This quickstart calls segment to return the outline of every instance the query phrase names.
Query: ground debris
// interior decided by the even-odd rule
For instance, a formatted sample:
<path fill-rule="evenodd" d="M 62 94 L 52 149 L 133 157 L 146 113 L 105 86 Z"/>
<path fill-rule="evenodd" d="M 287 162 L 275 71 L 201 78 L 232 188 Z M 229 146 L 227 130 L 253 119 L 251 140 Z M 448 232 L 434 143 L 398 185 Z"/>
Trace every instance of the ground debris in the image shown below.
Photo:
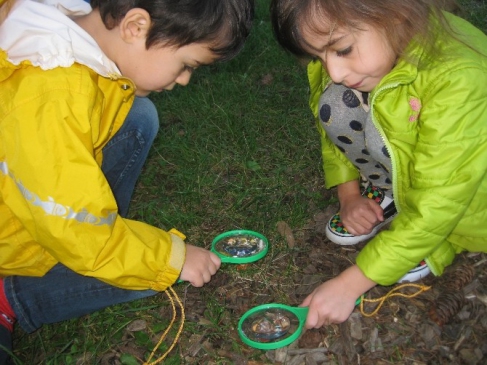
<path fill-rule="evenodd" d="M 215 351 L 221 355 L 231 353 L 237 347 L 241 353 L 230 361 L 244 365 L 261 364 L 292 365 L 326 365 L 349 364 L 371 365 L 386 364 L 422 365 L 451 364 L 483 365 L 487 363 L 487 254 L 460 254 L 443 277 L 428 276 L 418 283 L 431 288 L 414 297 L 408 298 L 399 296 L 387 298 L 375 315 L 366 317 L 358 306 L 346 322 L 317 329 L 305 330 L 297 341 L 286 347 L 269 351 L 254 349 L 242 344 L 234 323 L 231 331 L 227 327 L 246 311 L 257 305 L 276 302 L 296 306 L 320 284 L 333 277 L 352 264 L 365 243 L 350 247 L 338 247 L 330 243 L 322 231 L 326 214 L 316 213 L 304 232 L 293 228 L 296 240 L 294 249 L 265 258 L 263 263 L 249 265 L 245 270 L 254 273 L 251 277 L 238 270 L 225 270 L 203 288 L 188 289 L 185 300 L 186 313 L 192 321 L 208 339 L 221 338 L 218 342 L 211 340 Z M 222 308 L 220 315 L 221 321 L 217 326 L 208 323 L 216 321 L 208 316 L 208 303 L 216 300 Z M 366 299 L 375 299 L 383 297 L 394 288 L 377 286 L 366 294 Z M 365 313 L 374 310 L 377 304 L 364 302 Z M 400 289 L 403 294 L 412 294 L 418 289 L 408 287 Z M 190 347 L 183 337 L 180 346 L 186 349 Z M 438 320 L 431 318 L 431 307 L 435 310 Z M 201 294 L 208 290 L 207 298 Z M 446 296 L 450 300 L 441 303 Z M 226 329 L 224 333 L 220 333 L 222 327 Z M 199 351 L 200 361 L 203 351 Z"/>

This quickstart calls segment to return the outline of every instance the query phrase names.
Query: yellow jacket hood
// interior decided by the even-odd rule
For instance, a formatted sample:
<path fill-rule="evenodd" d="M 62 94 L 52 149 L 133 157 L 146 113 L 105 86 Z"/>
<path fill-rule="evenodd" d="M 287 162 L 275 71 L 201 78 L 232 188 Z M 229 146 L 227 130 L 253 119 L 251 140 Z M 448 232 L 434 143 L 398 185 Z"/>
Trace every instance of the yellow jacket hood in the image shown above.
<path fill-rule="evenodd" d="M 0 28 L 0 48 L 6 51 L 8 55 L 8 61 L 15 65 L 28 61 L 33 65 L 47 70 L 59 67 L 70 67 L 74 62 L 90 67 L 99 74 L 105 76 L 116 75 L 120 76 L 120 72 L 116 66 L 102 51 L 93 38 L 70 18 L 91 12 L 91 6 L 83 0 L 42 1 L 18 0 L 13 2 L 9 2 L 3 5 L 11 7 L 6 18 Z"/>

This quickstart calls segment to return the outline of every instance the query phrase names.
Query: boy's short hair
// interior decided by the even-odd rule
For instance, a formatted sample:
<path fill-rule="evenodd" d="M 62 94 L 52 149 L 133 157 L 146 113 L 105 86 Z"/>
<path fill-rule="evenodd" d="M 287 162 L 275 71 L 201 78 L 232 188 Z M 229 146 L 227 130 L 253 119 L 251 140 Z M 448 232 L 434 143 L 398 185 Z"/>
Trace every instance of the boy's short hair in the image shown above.
<path fill-rule="evenodd" d="M 112 29 L 118 25 L 128 11 L 133 8 L 142 8 L 150 15 L 152 24 L 147 36 L 146 48 L 159 45 L 180 47 L 194 43 L 207 43 L 211 45 L 210 50 L 215 53 L 220 60 L 227 60 L 235 56 L 240 50 L 250 32 L 254 14 L 254 0 L 91 0 L 92 9 L 98 8 L 102 19 L 107 29 Z"/>

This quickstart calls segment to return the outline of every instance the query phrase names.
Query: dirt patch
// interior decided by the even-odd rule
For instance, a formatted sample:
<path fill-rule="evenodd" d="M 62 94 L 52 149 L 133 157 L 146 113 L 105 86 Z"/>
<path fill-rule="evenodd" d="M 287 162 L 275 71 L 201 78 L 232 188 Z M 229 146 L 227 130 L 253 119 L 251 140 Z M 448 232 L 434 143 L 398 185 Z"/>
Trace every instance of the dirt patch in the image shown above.
<path fill-rule="evenodd" d="M 337 207 L 332 205 L 324 211 L 317 212 L 307 226 L 293 231 L 284 221 L 275 226 L 290 249 L 270 250 L 266 257 L 255 263 L 243 265 L 224 265 L 209 284 L 199 289 L 186 284 L 174 286 L 185 308 L 185 327 L 178 339 L 178 343 L 167 358 L 169 364 L 224 364 L 247 365 L 276 364 L 288 365 L 375 364 L 453 364 L 480 365 L 487 364 L 487 253 L 466 253 L 459 255 L 442 277 L 428 276 L 416 284 L 420 287 L 378 286 L 366 294 L 365 299 L 371 300 L 383 297 L 397 290 L 398 295 L 389 297 L 381 303 L 364 301 L 363 309 L 359 305 L 345 323 L 306 331 L 293 343 L 283 348 L 267 351 L 255 349 L 244 344 L 240 339 L 237 328 L 238 319 L 247 311 L 260 304 L 279 303 L 296 306 L 319 284 L 337 275 L 352 263 L 365 243 L 349 247 L 338 246 L 329 242 L 324 233 L 325 224 Z M 136 321 L 126 328 L 122 346 L 115 347 L 98 362 L 102 364 L 123 364 L 124 353 L 140 359 L 156 344 L 167 324 L 154 331 L 155 318 L 172 318 L 171 307 L 165 306 L 154 311 L 144 312 L 146 320 Z M 175 337 L 173 330 L 164 341 L 169 345 Z M 148 341 L 141 346 L 141 332 Z M 169 348 L 161 346 L 158 357 Z M 417 294 L 420 288 L 427 290 Z"/>
<path fill-rule="evenodd" d="M 189 287 L 184 291 L 184 301 L 187 321 L 200 324 L 198 334 L 183 336 L 180 343 L 180 353 L 186 364 L 207 364 L 226 363 L 255 365 L 268 363 L 293 365 L 306 364 L 487 364 L 487 254 L 460 254 L 442 277 L 436 278 L 430 275 L 417 284 L 432 288 L 414 297 L 391 297 L 384 301 L 377 314 L 367 317 L 357 308 L 345 323 L 306 331 L 292 344 L 282 349 L 266 351 L 250 348 L 240 341 L 235 324 L 242 314 L 255 305 L 278 302 L 296 306 L 320 283 L 338 274 L 352 263 L 363 245 L 344 248 L 331 244 L 324 235 L 323 224 L 330 215 L 328 211 L 316 214 L 308 226 L 293 235 L 292 240 L 295 247 L 289 252 L 271 257 L 272 266 L 263 273 L 248 267 L 241 267 L 240 270 L 255 270 L 253 275 L 240 276 L 238 267 L 232 272 L 219 272 L 203 290 Z M 376 287 L 367 294 L 366 298 L 370 299 L 383 297 L 397 286 L 391 287 Z M 208 300 L 214 300 L 221 308 L 220 316 L 216 321 L 208 312 Z M 365 303 L 363 310 L 367 314 L 377 308 L 378 303 Z M 406 287 L 398 291 L 405 295 L 414 295 L 418 288 Z"/>

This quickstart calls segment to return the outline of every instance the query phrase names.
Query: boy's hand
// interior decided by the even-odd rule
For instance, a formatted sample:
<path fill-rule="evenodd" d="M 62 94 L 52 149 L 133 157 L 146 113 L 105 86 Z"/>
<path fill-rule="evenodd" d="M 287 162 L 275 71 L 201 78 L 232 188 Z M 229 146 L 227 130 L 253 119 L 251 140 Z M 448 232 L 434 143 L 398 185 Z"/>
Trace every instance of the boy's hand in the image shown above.
<path fill-rule="evenodd" d="M 181 279 L 190 283 L 196 287 L 200 287 L 209 282 L 211 278 L 218 270 L 221 264 L 220 258 L 212 252 L 205 249 L 188 244 L 186 244 L 186 258 L 180 276 Z"/>
<path fill-rule="evenodd" d="M 309 307 L 309 311 L 305 325 L 306 328 L 317 328 L 334 323 L 341 323 L 347 320 L 354 309 L 356 300 L 365 292 L 376 285 L 374 282 L 364 276 L 360 269 L 356 266 L 352 266 L 343 272 L 338 276 L 322 284 L 313 291 L 303 302 L 300 306 Z"/>

